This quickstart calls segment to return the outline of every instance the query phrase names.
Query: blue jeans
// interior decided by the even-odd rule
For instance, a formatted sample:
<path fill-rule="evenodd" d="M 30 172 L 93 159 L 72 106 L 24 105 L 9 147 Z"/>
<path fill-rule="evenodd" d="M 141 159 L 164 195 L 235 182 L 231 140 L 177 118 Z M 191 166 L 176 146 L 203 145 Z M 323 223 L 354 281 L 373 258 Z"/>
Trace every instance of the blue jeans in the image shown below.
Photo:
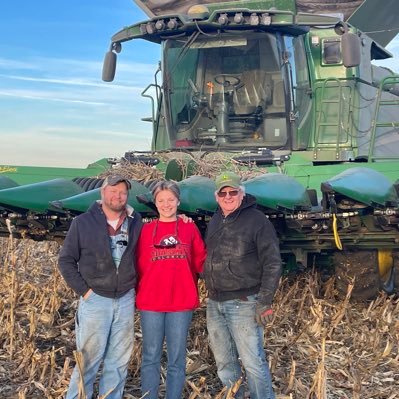
<path fill-rule="evenodd" d="M 193 311 L 175 312 L 163 312 L 141 311 L 141 326 L 143 338 L 142 360 L 141 373 L 142 395 L 147 399 L 158 399 L 158 393 L 160 381 L 160 363 L 162 352 L 164 339 L 166 339 L 167 355 L 166 399 L 180 399 L 182 394 L 185 382 L 186 355 L 187 337 L 189 328 L 192 318 Z"/>
<path fill-rule="evenodd" d="M 91 399 L 93 394 L 93 385 L 101 363 L 103 362 L 103 368 L 99 383 L 99 396 L 108 394 L 107 399 L 122 399 L 127 372 L 134 341 L 134 326 L 135 290 L 133 289 L 120 298 L 116 299 L 103 297 L 92 292 L 86 300 L 80 298 L 76 319 L 76 338 L 77 350 L 82 353 L 84 364 L 83 375 L 86 398 Z M 74 367 L 66 399 L 73 399 L 78 398 L 78 393 L 80 376 L 77 366 Z"/>
<path fill-rule="evenodd" d="M 219 302 L 209 299 L 207 306 L 207 325 L 210 343 L 216 362 L 218 375 L 223 384 L 229 388 L 239 379 L 242 373 L 239 359 L 240 358 L 246 374 L 251 399 L 274 399 L 275 397 L 272 386 L 271 375 L 265 355 L 263 344 L 263 328 L 256 323 L 255 317 L 256 295 L 251 295 L 245 300 L 238 299 Z M 242 385 L 235 398 L 244 398 L 244 388 Z"/>

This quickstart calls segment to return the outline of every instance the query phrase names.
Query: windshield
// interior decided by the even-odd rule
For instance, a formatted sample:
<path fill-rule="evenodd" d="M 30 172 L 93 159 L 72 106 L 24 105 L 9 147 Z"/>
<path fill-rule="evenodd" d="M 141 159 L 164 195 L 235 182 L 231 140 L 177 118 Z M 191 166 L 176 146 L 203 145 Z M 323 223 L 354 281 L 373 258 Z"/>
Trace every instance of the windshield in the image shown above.
<path fill-rule="evenodd" d="M 250 147 L 284 148 L 288 143 L 287 116 L 289 101 L 285 91 L 286 85 L 283 78 L 283 61 L 284 41 L 281 36 L 268 33 L 246 33 L 240 32 L 240 36 L 220 37 L 200 36 L 189 46 L 185 45 L 186 40 L 171 39 L 164 42 L 164 76 L 165 100 L 168 114 L 166 121 L 172 147 L 186 146 L 237 147 L 241 148 Z"/>

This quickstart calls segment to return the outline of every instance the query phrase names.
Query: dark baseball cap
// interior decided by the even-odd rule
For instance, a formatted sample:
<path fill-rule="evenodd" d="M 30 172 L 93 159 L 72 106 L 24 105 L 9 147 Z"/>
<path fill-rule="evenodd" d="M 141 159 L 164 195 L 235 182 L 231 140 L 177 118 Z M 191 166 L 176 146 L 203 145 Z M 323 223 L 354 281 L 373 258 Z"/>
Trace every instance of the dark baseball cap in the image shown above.
<path fill-rule="evenodd" d="M 124 182 L 129 190 L 131 189 L 131 185 L 130 181 L 126 178 L 120 175 L 108 175 L 104 180 L 102 186 L 102 188 L 105 188 L 107 186 L 114 186 L 122 182 Z"/>

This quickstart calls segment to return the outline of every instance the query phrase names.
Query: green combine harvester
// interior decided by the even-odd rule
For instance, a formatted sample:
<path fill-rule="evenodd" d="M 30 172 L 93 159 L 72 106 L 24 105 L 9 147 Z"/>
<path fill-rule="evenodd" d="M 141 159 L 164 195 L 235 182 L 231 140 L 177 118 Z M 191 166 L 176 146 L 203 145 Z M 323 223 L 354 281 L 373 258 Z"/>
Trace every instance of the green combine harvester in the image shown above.
<path fill-rule="evenodd" d="M 137 4 L 147 13 L 149 19 L 124 28 L 114 35 L 104 61 L 103 80 L 109 82 L 114 79 L 117 55 L 126 41 L 142 39 L 161 44 L 162 60 L 152 82 L 141 94 L 151 99 L 152 115 L 148 120 L 153 126 L 152 151 L 147 154 L 128 151 L 122 159 L 143 162 L 165 170 L 165 178 L 177 180 L 182 192 L 180 210 L 189 215 L 203 228 L 216 206 L 213 180 L 193 173 L 193 159 L 211 162 L 215 154 L 223 153 L 231 164 L 254 170 L 258 168 L 266 172 L 244 182 L 247 192 L 256 196 L 260 208 L 274 224 L 280 238 L 282 254 L 287 268 L 303 269 L 315 265 L 333 265 L 337 278 L 337 288 L 344 293 L 349 282 L 356 278 L 352 296 L 362 299 L 373 298 L 380 289 L 390 293 L 399 292 L 399 77 L 386 68 L 373 65 L 371 61 L 387 59 L 393 56 L 384 48 L 396 35 L 399 1 L 385 0 L 383 8 L 378 0 L 342 1 L 259 0 L 215 1 L 137 0 Z M 27 168 L 0 165 L 0 234 L 50 240 L 64 237 L 74 216 L 86 210 L 99 195 L 102 179 L 97 177 L 116 163 L 101 160 L 85 169 Z M 133 182 L 131 204 L 146 217 L 154 216 L 150 194 L 151 183 Z M 160 153 L 179 153 L 179 162 L 172 160 L 166 165 L 159 159 Z"/>

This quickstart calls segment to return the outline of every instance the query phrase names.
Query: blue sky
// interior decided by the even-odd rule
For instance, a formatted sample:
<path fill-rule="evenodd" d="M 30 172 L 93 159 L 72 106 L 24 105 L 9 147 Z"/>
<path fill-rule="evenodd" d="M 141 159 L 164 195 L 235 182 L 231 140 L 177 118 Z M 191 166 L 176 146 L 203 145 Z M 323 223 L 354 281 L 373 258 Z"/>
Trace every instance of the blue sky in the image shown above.
<path fill-rule="evenodd" d="M 50 166 L 82 167 L 103 157 L 119 157 L 129 150 L 149 150 L 151 142 L 151 124 L 140 119 L 151 114 L 150 101 L 140 96 L 141 91 L 151 82 L 160 56 L 159 46 L 140 40 L 127 42 L 119 57 L 116 77 L 113 83 L 104 83 L 101 79 L 103 57 L 109 46 L 111 36 L 123 27 L 146 19 L 145 14 L 130 0 L 78 0 L 58 1 L 40 0 L 35 2 L 27 0 L 3 1 L 0 19 L 0 135 L 1 150 L 0 164 Z M 395 40 L 388 47 L 398 58 L 385 64 L 399 73 L 399 40 Z"/>
<path fill-rule="evenodd" d="M 0 23 L 0 127 L 1 152 L 0 164 L 79 166 L 83 167 L 92 162 L 103 157 L 122 156 L 125 151 L 132 149 L 141 150 L 150 148 L 151 138 L 151 124 L 139 120 L 151 113 L 149 100 L 140 96 L 142 89 L 151 81 L 160 55 L 158 46 L 141 41 L 127 42 L 119 59 L 116 80 L 112 83 L 104 83 L 101 79 L 103 57 L 109 46 L 111 36 L 123 27 L 147 18 L 144 13 L 130 0 L 94 0 L 42 1 L 15 0 L 2 4 Z"/>

